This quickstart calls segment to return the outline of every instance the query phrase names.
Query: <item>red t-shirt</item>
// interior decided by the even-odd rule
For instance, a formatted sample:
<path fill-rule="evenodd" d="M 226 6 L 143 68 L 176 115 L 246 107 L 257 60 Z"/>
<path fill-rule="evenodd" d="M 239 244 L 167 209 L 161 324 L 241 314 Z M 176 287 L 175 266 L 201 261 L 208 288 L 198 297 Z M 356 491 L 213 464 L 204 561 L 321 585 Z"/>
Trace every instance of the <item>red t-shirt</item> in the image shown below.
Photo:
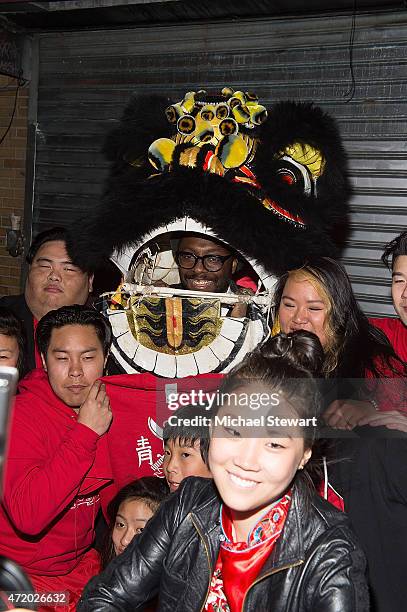
<path fill-rule="evenodd" d="M 370 323 L 384 332 L 389 340 L 398 356 L 404 361 L 407 362 L 407 328 L 399 318 L 373 318 L 369 319 Z"/>
<path fill-rule="evenodd" d="M 394 373 L 383 364 L 378 364 L 383 376 L 378 382 L 377 378 L 374 393 L 374 397 L 378 404 L 379 410 L 383 411 L 396 410 L 407 412 L 407 385 L 402 366 L 395 364 L 397 369 L 400 369 L 400 374 Z M 395 352 L 404 362 L 407 362 L 407 328 L 399 318 L 381 318 L 379 319 L 370 319 L 370 323 L 385 333 Z"/>

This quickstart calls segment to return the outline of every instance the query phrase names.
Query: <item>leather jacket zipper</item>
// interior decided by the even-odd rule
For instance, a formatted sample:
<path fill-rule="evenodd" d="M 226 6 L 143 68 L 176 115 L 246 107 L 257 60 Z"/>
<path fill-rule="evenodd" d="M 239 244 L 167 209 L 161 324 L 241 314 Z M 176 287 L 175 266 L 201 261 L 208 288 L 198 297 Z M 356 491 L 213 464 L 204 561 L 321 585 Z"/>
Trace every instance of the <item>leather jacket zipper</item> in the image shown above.
<path fill-rule="evenodd" d="M 303 564 L 304 560 L 302 559 L 294 563 L 281 566 L 270 571 L 264 574 L 253 582 L 247 590 L 242 603 L 242 609 L 241 607 L 242 612 L 244 611 L 245 601 L 246 603 L 246 598 L 249 592 L 256 584 L 260 582 L 265 578 L 284 570 L 286 570 Z"/>
<path fill-rule="evenodd" d="M 202 533 L 200 529 L 194 520 L 194 519 L 191 514 L 191 519 L 203 543 L 207 558 L 208 562 L 209 574 L 209 580 L 206 595 L 202 606 L 200 610 L 200 612 L 204 610 L 207 599 L 209 594 L 213 571 L 212 570 L 210 556 L 208 548 Z"/>

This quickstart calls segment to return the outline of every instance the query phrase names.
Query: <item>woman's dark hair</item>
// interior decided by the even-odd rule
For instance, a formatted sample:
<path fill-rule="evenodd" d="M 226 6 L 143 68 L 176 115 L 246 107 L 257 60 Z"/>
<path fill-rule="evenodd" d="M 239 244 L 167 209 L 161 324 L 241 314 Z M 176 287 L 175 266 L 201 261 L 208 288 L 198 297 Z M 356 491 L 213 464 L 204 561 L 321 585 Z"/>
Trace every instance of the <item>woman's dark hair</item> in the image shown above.
<path fill-rule="evenodd" d="M 326 348 L 326 357 L 323 370 L 325 375 L 329 377 L 363 379 L 368 371 L 375 377 L 383 377 L 386 370 L 399 375 L 406 370 L 406 366 L 396 354 L 384 333 L 372 325 L 357 303 L 349 278 L 344 268 L 335 260 L 325 257 L 320 257 L 312 260 L 298 270 L 291 271 L 282 276 L 276 285 L 274 297 L 274 315 L 277 316 L 286 282 L 291 275 L 299 273 L 311 281 L 315 280 L 316 288 L 319 284 L 329 299 L 329 308 L 327 326 L 327 335 L 330 340 L 329 344 Z"/>
<path fill-rule="evenodd" d="M 155 513 L 162 501 L 164 501 L 169 494 L 169 489 L 165 479 L 161 479 L 154 476 L 147 476 L 133 481 L 123 487 L 109 503 L 107 509 L 107 515 L 109 523 L 109 530 L 106 535 L 104 545 L 101 554 L 102 569 L 104 569 L 112 559 L 116 556 L 113 543 L 112 536 L 116 518 L 120 505 L 127 500 L 140 500 Z"/>
<path fill-rule="evenodd" d="M 61 328 L 67 325 L 74 325 L 93 326 L 102 345 L 105 357 L 109 351 L 112 339 L 112 331 L 110 322 L 104 316 L 94 309 L 87 306 L 77 305 L 70 306 L 65 306 L 49 312 L 39 321 L 36 332 L 36 341 L 40 353 L 46 356 L 48 349 L 53 329 Z"/>
<path fill-rule="evenodd" d="M 177 425 L 170 425 L 167 420 L 164 426 L 163 435 L 164 445 L 170 440 L 177 441 L 182 445 L 193 447 L 196 441 L 199 441 L 199 448 L 201 456 L 206 465 L 208 464 L 209 434 L 209 426 L 201 425 L 184 425 L 184 419 L 190 420 L 196 417 L 208 416 L 208 412 L 205 411 L 205 406 L 199 405 L 187 405 L 176 410 L 172 415 L 177 417 Z"/>
<path fill-rule="evenodd" d="M 321 343 L 316 335 L 307 331 L 297 331 L 289 334 L 280 333 L 252 352 L 238 365 L 227 374 L 220 387 L 219 392 L 220 399 L 237 390 L 253 384 L 258 383 L 269 388 L 271 392 L 278 392 L 279 397 L 288 402 L 300 419 L 315 419 L 312 426 L 303 428 L 305 449 L 312 448 L 318 434 L 319 419 L 321 411 L 321 397 L 317 378 L 320 374 L 324 359 L 324 353 Z M 308 485 L 308 489 L 313 488 L 313 482 L 319 481 L 320 469 L 316 462 L 311 458 L 302 471 L 297 471 L 296 478 L 301 478 Z M 211 416 L 214 416 L 221 406 L 220 403 L 214 410 Z"/>
<path fill-rule="evenodd" d="M 225 397 L 237 389 L 256 383 L 260 383 L 272 390 L 278 390 L 279 397 L 284 397 L 295 410 L 299 418 L 306 418 L 319 417 L 321 406 L 321 400 L 317 382 L 315 378 L 320 372 L 324 359 L 324 354 L 320 341 L 315 334 L 305 331 L 298 331 L 288 334 L 280 333 L 252 352 L 225 377 L 219 389 L 219 398 Z M 315 428 L 311 428 L 306 432 L 305 443 L 307 447 L 311 447 L 316 434 Z"/>
<path fill-rule="evenodd" d="M 17 364 L 17 367 L 20 377 L 23 373 L 23 366 L 24 362 L 26 338 L 24 328 L 22 323 L 18 317 L 8 308 L 0 305 L 0 334 L 16 338 L 19 352 Z"/>
<path fill-rule="evenodd" d="M 407 231 L 404 231 L 386 245 L 382 257 L 382 261 L 389 269 L 393 269 L 396 257 L 403 255 L 407 255 Z"/>

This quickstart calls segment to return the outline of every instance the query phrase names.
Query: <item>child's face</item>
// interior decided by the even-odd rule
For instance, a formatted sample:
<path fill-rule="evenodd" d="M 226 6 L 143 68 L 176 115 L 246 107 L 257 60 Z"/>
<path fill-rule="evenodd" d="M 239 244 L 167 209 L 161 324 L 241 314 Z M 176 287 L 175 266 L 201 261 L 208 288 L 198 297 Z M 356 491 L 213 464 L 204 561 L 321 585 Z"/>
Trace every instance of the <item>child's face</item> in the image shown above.
<path fill-rule="evenodd" d="M 115 523 L 112 534 L 112 539 L 116 555 L 121 554 L 132 540 L 134 536 L 140 534 L 148 520 L 153 516 L 153 512 L 142 500 L 134 499 L 129 499 L 120 504 L 116 517 Z"/>
<path fill-rule="evenodd" d="M 0 333 L 0 365 L 14 367 L 16 367 L 18 361 L 19 355 L 19 350 L 18 343 L 16 337 L 10 336 Z"/>
<path fill-rule="evenodd" d="M 222 425 L 218 420 L 213 429 L 209 452 L 209 465 L 217 488 L 223 501 L 231 510 L 236 520 L 251 520 L 254 524 L 273 502 L 280 498 L 292 481 L 297 471 L 306 464 L 311 455 L 311 450 L 304 450 L 304 439 L 290 428 L 290 431 L 278 430 L 271 431 L 266 425 L 253 428 L 236 425 L 230 425 L 231 421 Z M 226 405 L 218 412 L 218 417 L 235 417 L 243 412 L 234 406 Z M 261 411 L 246 411 L 245 417 L 261 417 Z M 279 413 L 288 416 L 286 410 Z"/>
<path fill-rule="evenodd" d="M 165 453 L 163 467 L 165 476 L 171 492 L 176 491 L 183 479 L 189 476 L 195 476 L 209 478 L 211 477 L 211 473 L 203 460 L 200 451 L 200 443 L 198 439 L 193 446 L 181 445 L 178 440 L 168 440 L 165 446 Z"/>

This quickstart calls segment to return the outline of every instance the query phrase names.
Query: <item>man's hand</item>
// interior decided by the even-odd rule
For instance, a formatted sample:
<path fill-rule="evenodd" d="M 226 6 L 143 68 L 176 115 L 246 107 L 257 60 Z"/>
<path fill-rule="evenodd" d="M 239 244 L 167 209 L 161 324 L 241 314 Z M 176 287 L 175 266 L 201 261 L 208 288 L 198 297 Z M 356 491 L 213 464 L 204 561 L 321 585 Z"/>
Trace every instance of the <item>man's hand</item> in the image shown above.
<path fill-rule="evenodd" d="M 367 416 L 359 421 L 358 425 L 367 425 L 375 427 L 380 426 L 384 426 L 390 429 L 394 429 L 405 432 L 407 433 L 407 415 L 398 411 L 388 411 L 384 412 L 377 412 L 373 415 Z"/>
<path fill-rule="evenodd" d="M 242 318 L 246 317 L 247 313 L 247 309 L 248 305 L 245 303 L 241 303 L 237 302 L 239 303 L 234 304 L 229 316 L 233 318 Z M 244 287 L 237 285 L 236 294 L 241 295 L 254 295 L 254 291 L 248 287 Z"/>
<path fill-rule="evenodd" d="M 78 421 L 91 429 L 100 436 L 104 434 L 108 429 L 112 420 L 112 415 L 109 398 L 106 393 L 105 385 L 99 381 L 95 381 L 89 392 L 88 397 L 81 406 L 78 413 Z"/>
<path fill-rule="evenodd" d="M 333 428 L 350 430 L 361 424 L 361 420 L 367 417 L 373 416 L 377 414 L 375 407 L 368 401 L 349 400 L 336 400 L 330 404 L 330 405 L 323 415 L 326 424 Z"/>
<path fill-rule="evenodd" d="M 238 304 L 234 304 L 232 309 L 230 313 L 230 317 L 235 318 L 242 318 L 246 317 L 247 311 L 247 304 L 243 303 L 236 303 Z"/>

